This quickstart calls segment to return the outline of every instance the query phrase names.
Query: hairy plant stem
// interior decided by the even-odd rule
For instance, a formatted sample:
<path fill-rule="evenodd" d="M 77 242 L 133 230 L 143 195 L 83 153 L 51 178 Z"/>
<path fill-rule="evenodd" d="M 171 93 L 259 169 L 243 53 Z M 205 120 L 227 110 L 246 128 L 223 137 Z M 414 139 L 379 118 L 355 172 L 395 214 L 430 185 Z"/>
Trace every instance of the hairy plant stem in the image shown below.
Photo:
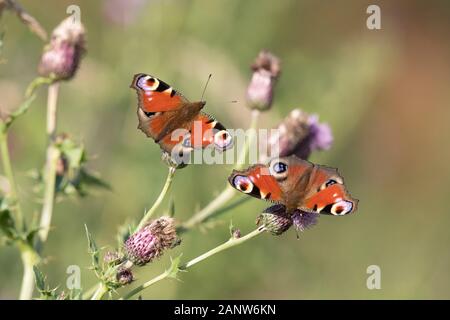
<path fill-rule="evenodd" d="M 38 253 L 42 251 L 42 246 L 47 240 L 52 218 L 55 196 L 56 173 L 57 163 L 60 153 L 55 144 L 56 134 L 57 112 L 57 102 L 59 90 L 59 83 L 56 82 L 49 85 L 48 89 L 47 112 L 47 135 L 49 140 L 46 153 L 46 159 L 44 179 L 45 186 L 44 197 L 44 202 L 41 214 L 40 229 L 38 236 L 37 248 Z"/>
<path fill-rule="evenodd" d="M 10 194 L 12 199 L 14 203 L 14 207 L 16 215 L 16 222 L 19 230 L 23 230 L 24 226 L 24 220 L 22 210 L 20 204 L 17 190 L 17 186 L 15 181 L 14 174 L 12 168 L 8 144 L 8 134 L 7 129 L 0 131 L 0 146 L 2 162 L 3 169 L 7 179 L 8 179 L 10 187 Z"/>
<path fill-rule="evenodd" d="M 241 244 L 249 240 L 266 231 L 265 226 L 261 226 L 244 236 L 239 238 L 231 238 L 224 243 L 191 260 L 186 263 L 179 266 L 178 268 L 180 271 L 184 271 L 195 265 L 200 262 L 218 253 Z M 171 270 L 166 270 L 165 272 L 146 282 L 135 288 L 126 294 L 121 300 L 126 300 L 131 298 L 140 292 L 154 284 L 172 275 Z"/>
<path fill-rule="evenodd" d="M 134 232 L 136 232 L 146 225 L 148 222 L 152 217 L 162 202 L 166 195 L 172 183 L 176 168 L 172 167 L 169 167 L 169 169 L 165 184 L 158 197 L 150 209 L 146 212 L 144 216 L 141 220 L 139 224 L 136 228 Z"/>
<path fill-rule="evenodd" d="M 184 223 L 183 223 L 179 229 L 180 232 L 185 232 L 201 224 L 206 221 L 214 215 L 221 207 L 227 203 L 238 193 L 234 190 L 228 183 L 223 190 L 218 196 L 202 209 L 196 213 L 189 219 Z M 246 142 L 244 147 L 238 157 L 236 169 L 241 169 L 245 165 L 250 146 L 254 143 L 256 136 L 256 130 L 259 117 L 260 113 L 258 110 L 253 110 L 251 116 L 250 134 Z M 222 213 L 226 212 L 223 209 L 221 212 Z"/>

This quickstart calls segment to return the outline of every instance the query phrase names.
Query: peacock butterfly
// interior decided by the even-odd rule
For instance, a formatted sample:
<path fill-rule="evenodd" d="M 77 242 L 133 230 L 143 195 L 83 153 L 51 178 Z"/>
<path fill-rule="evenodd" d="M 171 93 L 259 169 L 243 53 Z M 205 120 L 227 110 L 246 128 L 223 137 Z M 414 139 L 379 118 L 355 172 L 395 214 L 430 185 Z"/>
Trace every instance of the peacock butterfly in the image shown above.
<path fill-rule="evenodd" d="M 352 198 L 345 188 L 343 179 L 336 169 L 314 164 L 308 161 L 300 159 L 293 155 L 288 157 L 272 159 L 267 165 L 259 164 L 252 166 L 245 170 L 240 171 L 234 170 L 229 178 L 230 184 L 236 189 L 244 193 L 254 197 L 271 201 L 284 206 L 288 215 L 298 209 L 304 211 L 341 216 L 354 212 L 357 208 L 358 200 Z"/>
<path fill-rule="evenodd" d="M 130 86 L 136 90 L 138 98 L 138 104 L 137 113 L 139 121 L 138 128 L 160 145 L 161 149 L 167 152 L 188 153 L 194 149 L 212 146 L 221 151 L 228 149 L 232 144 L 232 138 L 230 134 L 223 125 L 210 116 L 200 111 L 206 105 L 205 101 L 190 102 L 181 94 L 166 83 L 159 79 L 147 74 L 140 73 L 135 75 Z"/>

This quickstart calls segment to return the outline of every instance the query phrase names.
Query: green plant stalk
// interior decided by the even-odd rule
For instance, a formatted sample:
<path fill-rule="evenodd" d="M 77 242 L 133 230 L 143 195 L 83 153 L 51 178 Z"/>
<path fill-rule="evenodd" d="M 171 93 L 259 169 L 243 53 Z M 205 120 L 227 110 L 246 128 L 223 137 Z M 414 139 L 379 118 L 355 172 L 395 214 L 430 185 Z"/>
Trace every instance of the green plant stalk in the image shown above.
<path fill-rule="evenodd" d="M 91 297 L 97 292 L 98 288 L 100 285 L 100 283 L 97 283 L 97 284 L 93 286 L 84 292 L 82 296 L 82 300 L 90 300 Z"/>
<path fill-rule="evenodd" d="M 146 212 L 144 216 L 141 220 L 139 224 L 136 228 L 134 232 L 136 232 L 146 225 L 151 218 L 159 207 L 166 195 L 172 183 L 176 168 L 173 167 L 169 167 L 169 171 L 163 188 L 158 197 L 150 209 Z"/>
<path fill-rule="evenodd" d="M 101 282 L 98 286 L 97 290 L 96 290 L 91 299 L 92 300 L 101 300 L 106 293 L 108 292 L 108 288 L 102 283 Z"/>
<path fill-rule="evenodd" d="M 22 281 L 21 289 L 19 297 L 20 300 L 30 300 L 32 296 L 34 287 L 34 275 L 33 266 L 37 264 L 40 260 L 39 256 L 34 249 L 28 243 L 24 242 L 19 242 L 18 245 L 19 249 L 21 252 L 21 257 L 24 268 L 24 271 Z"/>
<path fill-rule="evenodd" d="M 23 230 L 24 222 L 23 215 L 18 196 L 17 187 L 15 180 L 14 175 L 12 168 L 9 150 L 8 143 L 8 135 L 6 128 L 0 132 L 0 146 L 2 162 L 3 169 L 6 176 L 9 182 L 11 191 L 10 193 L 12 198 L 14 202 L 16 215 L 16 222 L 19 230 Z"/>
<path fill-rule="evenodd" d="M 202 209 L 196 213 L 182 225 L 180 229 L 183 233 L 199 225 L 207 220 L 217 212 L 223 205 L 227 203 L 236 195 L 236 192 L 228 183 L 223 190 L 219 195 L 206 206 Z M 257 126 L 258 121 L 260 112 L 257 110 L 253 110 L 251 116 L 250 134 L 247 140 L 243 149 L 238 158 L 236 169 L 241 169 L 245 165 L 250 146 L 252 145 L 256 137 L 255 131 Z"/>
<path fill-rule="evenodd" d="M 231 238 L 224 243 L 191 260 L 184 264 L 178 267 L 180 271 L 184 271 L 195 265 L 200 262 L 205 260 L 211 257 L 216 254 L 241 244 L 249 240 L 266 231 L 265 226 L 261 226 L 244 236 L 239 238 Z M 154 284 L 170 276 L 171 274 L 170 270 L 166 270 L 165 272 L 135 288 L 125 295 L 121 300 L 126 300 L 131 298 L 140 292 Z"/>
<path fill-rule="evenodd" d="M 25 93 L 25 97 L 30 97 L 40 86 L 48 84 L 49 85 L 56 81 L 55 80 L 55 79 L 51 77 L 37 77 L 31 82 L 27 88 Z"/>
<path fill-rule="evenodd" d="M 56 175 L 57 163 L 60 153 L 55 144 L 57 116 L 57 102 L 59 90 L 59 82 L 50 84 L 48 88 L 47 113 L 47 135 L 49 140 L 46 155 L 46 161 L 44 179 L 45 185 L 44 198 L 44 202 L 41 214 L 39 237 L 38 238 L 37 251 L 41 252 L 43 245 L 47 240 L 52 218 L 55 196 Z"/>

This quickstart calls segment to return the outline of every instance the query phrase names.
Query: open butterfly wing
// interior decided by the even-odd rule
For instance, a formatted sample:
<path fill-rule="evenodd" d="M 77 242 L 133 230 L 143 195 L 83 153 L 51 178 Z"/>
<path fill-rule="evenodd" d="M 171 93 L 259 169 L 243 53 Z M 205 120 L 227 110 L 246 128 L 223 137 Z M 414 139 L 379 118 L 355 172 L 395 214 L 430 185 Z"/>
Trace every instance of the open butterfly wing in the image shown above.
<path fill-rule="evenodd" d="M 282 200 L 282 191 L 277 181 L 269 172 L 267 166 L 259 164 L 250 167 L 246 170 L 239 171 L 235 169 L 229 178 L 230 184 L 239 191 L 260 199 L 270 200 L 277 202 Z"/>
<path fill-rule="evenodd" d="M 203 113 L 199 113 L 189 125 L 190 129 L 190 140 L 191 146 L 195 149 L 201 148 L 205 148 L 211 145 L 215 147 L 217 150 L 222 151 L 229 149 L 232 145 L 233 141 L 230 134 L 221 123 L 216 120 L 212 117 L 207 114 Z"/>
<path fill-rule="evenodd" d="M 131 84 L 130 87 L 135 89 L 137 93 L 140 108 L 146 113 L 149 114 L 166 111 L 175 110 L 181 108 L 183 104 L 188 103 L 187 99 L 169 85 L 161 80 L 157 79 L 157 78 L 147 74 L 140 73 L 135 75 Z"/>

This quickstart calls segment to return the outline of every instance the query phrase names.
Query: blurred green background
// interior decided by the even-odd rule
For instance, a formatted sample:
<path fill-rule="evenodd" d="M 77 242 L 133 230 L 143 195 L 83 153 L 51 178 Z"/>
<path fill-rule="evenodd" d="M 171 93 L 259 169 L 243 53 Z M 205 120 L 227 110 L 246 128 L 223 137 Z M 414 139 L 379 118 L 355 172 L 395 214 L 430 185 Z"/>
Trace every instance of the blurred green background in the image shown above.
<path fill-rule="evenodd" d="M 279 237 L 264 235 L 213 257 L 182 274 L 182 281 L 166 280 L 144 291 L 143 297 L 151 299 L 297 299 L 450 298 L 449 209 L 449 183 L 450 55 L 450 3 L 446 1 L 260 1 L 165 1 L 161 0 L 105 1 L 24 1 L 20 3 L 50 31 L 65 17 L 67 5 L 76 4 L 81 7 L 81 18 L 87 29 L 88 52 L 76 77 L 61 86 L 58 127 L 84 143 L 93 159 L 89 166 L 113 185 L 113 192 L 99 191 L 84 199 L 72 199 L 57 204 L 45 254 L 48 259 L 43 269 L 51 285 L 64 287 L 68 265 L 79 265 L 82 269 L 82 284 L 86 289 L 95 283 L 95 276 L 87 268 L 90 263 L 84 231 L 86 222 L 100 246 L 114 245 L 117 226 L 130 219 L 137 219 L 155 200 L 164 182 L 167 168 L 160 160 L 160 148 L 137 129 L 136 95 L 128 86 L 136 72 L 150 73 L 168 82 L 192 100 L 199 99 L 208 74 L 213 76 L 206 93 L 206 111 L 214 115 L 228 128 L 247 128 L 250 120 L 244 96 L 250 76 L 249 65 L 260 50 L 267 47 L 282 59 L 282 74 L 277 86 L 272 110 L 262 114 L 260 128 L 273 128 L 291 109 L 299 107 L 320 117 L 332 127 L 335 139 L 332 150 L 313 154 L 312 161 L 340 168 L 351 193 L 361 201 L 357 213 L 343 218 L 322 215 L 317 226 L 297 237 L 292 230 Z M 7 110 L 17 107 L 29 82 L 34 78 L 44 43 L 29 31 L 13 14 L 5 12 L 0 21 L 0 28 L 5 32 L 0 73 L 0 105 Z M 44 162 L 46 90 L 41 89 L 31 109 L 11 130 L 10 145 L 21 197 L 29 214 L 37 209 L 26 172 Z M 184 262 L 227 240 L 230 220 L 245 233 L 253 229 L 256 216 L 270 204 L 253 199 L 222 216 L 214 227 L 185 234 L 181 245 L 158 261 L 139 270 L 137 283 L 158 274 L 168 266 L 170 257 L 182 252 Z M 171 193 L 176 205 L 176 220 L 184 221 L 209 202 L 223 187 L 232 168 L 225 165 L 193 165 L 177 172 Z M 0 247 L 0 298 L 17 298 L 22 272 L 19 254 L 13 247 Z M 371 31 L 366 28 L 366 9 L 371 3 L 381 6 L 382 30 Z M 366 268 L 377 264 L 381 269 L 381 290 L 368 290 Z M 167 208 L 169 196 L 161 208 L 161 213 Z"/>

